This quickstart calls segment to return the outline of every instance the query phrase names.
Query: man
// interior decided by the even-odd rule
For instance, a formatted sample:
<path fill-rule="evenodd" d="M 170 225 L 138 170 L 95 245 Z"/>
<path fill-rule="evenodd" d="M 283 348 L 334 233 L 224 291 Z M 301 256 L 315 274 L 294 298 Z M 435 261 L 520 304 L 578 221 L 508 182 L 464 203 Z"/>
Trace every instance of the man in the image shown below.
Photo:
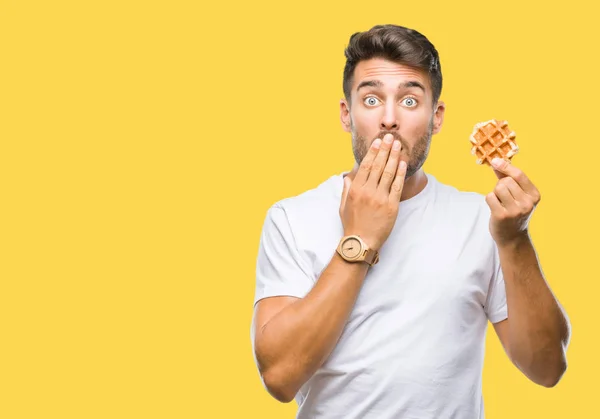
<path fill-rule="evenodd" d="M 528 221 L 541 196 L 525 173 L 502 159 L 493 167 L 499 182 L 486 197 L 442 184 L 422 169 L 433 135 L 441 130 L 446 105 L 439 100 L 443 81 L 437 50 L 421 33 L 389 24 L 352 35 L 347 49 L 343 83 L 345 99 L 340 102 L 342 127 L 351 134 L 356 166 L 350 171 L 333 176 L 314 189 L 276 203 L 268 210 L 261 237 L 257 265 L 255 307 L 251 335 L 255 358 L 263 383 L 271 395 L 281 402 L 298 401 L 298 418 L 390 419 L 395 418 L 483 418 L 482 371 L 487 320 L 491 322 L 511 361 L 532 381 L 548 388 L 557 384 L 566 369 L 566 351 L 570 338 L 570 324 L 544 279 L 528 230 Z"/>

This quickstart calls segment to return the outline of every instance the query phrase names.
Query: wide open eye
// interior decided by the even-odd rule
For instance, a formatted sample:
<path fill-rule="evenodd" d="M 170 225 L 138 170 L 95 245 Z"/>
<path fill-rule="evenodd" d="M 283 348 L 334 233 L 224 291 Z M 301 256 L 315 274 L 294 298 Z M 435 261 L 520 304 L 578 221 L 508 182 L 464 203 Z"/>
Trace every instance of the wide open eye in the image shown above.
<path fill-rule="evenodd" d="M 368 96 L 370 97 L 365 98 L 364 103 L 370 106 L 374 106 L 380 101 L 376 98 L 372 96 Z"/>
<path fill-rule="evenodd" d="M 417 104 L 417 102 L 415 98 L 411 97 L 404 98 L 402 102 L 408 107 L 415 107 Z"/>

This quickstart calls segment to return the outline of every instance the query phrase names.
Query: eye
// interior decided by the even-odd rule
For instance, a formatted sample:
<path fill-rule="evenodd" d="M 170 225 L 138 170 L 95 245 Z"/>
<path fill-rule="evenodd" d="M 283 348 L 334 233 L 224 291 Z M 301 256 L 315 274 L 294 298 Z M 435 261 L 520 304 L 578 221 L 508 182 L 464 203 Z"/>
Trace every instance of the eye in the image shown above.
<path fill-rule="evenodd" d="M 417 103 L 416 99 L 411 97 L 406 97 L 402 102 L 406 105 L 405 106 L 410 107 L 414 107 L 418 104 Z"/>
<path fill-rule="evenodd" d="M 371 96 L 366 98 L 365 98 L 364 102 L 368 105 L 371 106 L 375 106 L 379 100 L 376 98 Z"/>

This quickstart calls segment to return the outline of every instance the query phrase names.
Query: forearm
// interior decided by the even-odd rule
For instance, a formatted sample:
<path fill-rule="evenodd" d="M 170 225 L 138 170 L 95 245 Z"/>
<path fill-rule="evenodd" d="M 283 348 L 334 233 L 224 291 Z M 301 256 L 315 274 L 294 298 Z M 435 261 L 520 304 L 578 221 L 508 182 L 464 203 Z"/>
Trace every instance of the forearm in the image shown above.
<path fill-rule="evenodd" d="M 324 270 L 312 290 L 304 297 L 286 307 L 276 315 L 259 331 L 261 335 L 257 342 L 256 349 L 265 383 L 277 388 L 277 392 L 286 395 L 281 398 L 289 400 L 323 363 L 336 345 L 362 286 L 369 266 L 365 263 L 347 263 L 336 252 L 330 263 Z"/>
<path fill-rule="evenodd" d="M 509 352 L 514 363 L 533 381 L 542 385 L 554 385 L 566 369 L 566 350 L 570 337 L 570 326 L 564 311 L 554 296 L 545 280 L 534 247 L 528 235 L 519 240 L 499 247 L 500 261 L 505 281 L 509 318 L 509 339 L 510 345 Z"/>

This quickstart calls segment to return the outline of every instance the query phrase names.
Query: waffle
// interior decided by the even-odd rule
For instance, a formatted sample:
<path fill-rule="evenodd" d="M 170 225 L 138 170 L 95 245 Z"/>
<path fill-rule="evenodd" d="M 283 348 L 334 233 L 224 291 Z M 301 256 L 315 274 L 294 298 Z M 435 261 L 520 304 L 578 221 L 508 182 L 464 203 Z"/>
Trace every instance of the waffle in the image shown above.
<path fill-rule="evenodd" d="M 516 135 L 508 126 L 507 121 L 501 121 L 494 119 L 476 124 L 470 138 L 472 145 L 471 153 L 478 157 L 477 164 L 486 164 L 491 166 L 492 159 L 496 157 L 509 161 L 519 151 L 519 147 L 515 142 Z"/>

